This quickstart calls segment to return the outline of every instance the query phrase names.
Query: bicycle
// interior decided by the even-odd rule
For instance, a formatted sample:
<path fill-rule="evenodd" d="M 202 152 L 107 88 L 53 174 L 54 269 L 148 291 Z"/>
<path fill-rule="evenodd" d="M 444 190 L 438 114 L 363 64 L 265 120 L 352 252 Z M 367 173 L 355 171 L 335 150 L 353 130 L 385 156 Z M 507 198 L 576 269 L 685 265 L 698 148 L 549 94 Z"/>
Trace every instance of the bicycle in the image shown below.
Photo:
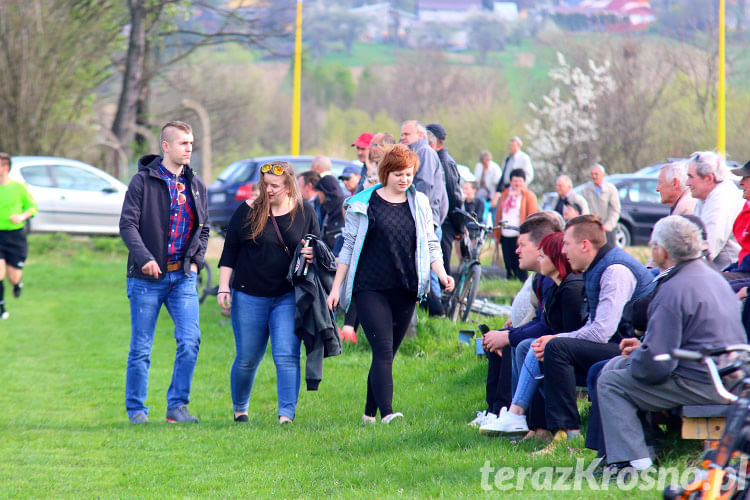
<path fill-rule="evenodd" d="M 213 274 L 210 267 L 207 263 L 198 273 L 196 279 L 196 288 L 199 295 L 199 304 L 202 304 L 205 300 L 207 296 L 211 295 L 216 296 L 218 291 L 218 285 L 214 286 L 211 286 L 212 282 Z"/>
<path fill-rule="evenodd" d="M 445 297 L 447 316 L 454 322 L 459 318 L 466 322 L 475 300 L 481 278 L 482 268 L 479 257 L 488 233 L 495 229 L 507 228 L 517 230 L 518 228 L 502 222 L 497 226 L 481 223 L 468 212 L 460 209 L 456 211 L 464 216 L 468 221 L 462 247 L 460 268 L 453 292 Z M 464 245 L 466 249 L 462 250 Z"/>
<path fill-rule="evenodd" d="M 673 359 L 699 361 L 706 365 L 711 380 L 718 394 L 731 403 L 721 438 L 709 449 L 704 452 L 702 465 L 707 472 L 684 487 L 670 485 L 666 487 L 663 493 L 664 500 L 737 500 L 746 498 L 750 493 L 748 486 L 750 471 L 743 461 L 738 461 L 739 456 L 750 456 L 750 357 L 746 356 L 719 370 L 712 356 L 734 353 L 750 354 L 750 345 L 740 344 L 717 349 L 711 348 L 704 348 L 699 351 L 676 349 L 670 354 L 655 355 L 655 360 L 666 361 Z M 729 388 L 725 387 L 722 377 L 738 371 L 742 376 Z M 739 396 L 733 393 L 738 392 Z"/>

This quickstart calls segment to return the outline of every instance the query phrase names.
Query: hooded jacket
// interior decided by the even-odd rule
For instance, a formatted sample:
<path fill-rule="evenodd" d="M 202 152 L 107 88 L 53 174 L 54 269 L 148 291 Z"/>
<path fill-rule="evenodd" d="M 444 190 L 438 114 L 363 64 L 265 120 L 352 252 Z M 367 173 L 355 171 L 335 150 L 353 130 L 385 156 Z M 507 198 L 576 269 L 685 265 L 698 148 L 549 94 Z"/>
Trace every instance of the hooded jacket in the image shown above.
<path fill-rule="evenodd" d="M 340 263 L 349 265 L 348 270 L 341 289 L 340 298 L 341 306 L 347 311 L 351 301 L 353 287 L 359 259 L 369 227 L 368 208 L 372 193 L 383 185 L 377 184 L 351 197 L 347 201 L 346 223 L 343 232 L 344 244 L 338 257 Z M 418 282 L 418 288 L 417 293 L 420 298 L 427 296 L 430 290 L 430 269 L 431 263 L 442 259 L 442 254 L 439 242 L 435 234 L 430 203 L 426 196 L 411 185 L 406 192 L 410 210 L 416 226 L 417 247 L 415 256 Z"/>
<path fill-rule="evenodd" d="M 339 185 L 334 176 L 325 176 L 316 184 L 315 189 L 325 194 L 326 200 L 320 205 L 321 219 L 321 238 L 331 250 L 335 247 L 336 239 L 341 233 L 344 223 L 344 219 L 343 206 L 345 197 Z"/>
<path fill-rule="evenodd" d="M 159 166 L 162 159 L 159 155 L 146 155 L 139 160 L 137 172 L 130 181 L 124 200 L 119 224 L 121 236 L 129 251 L 127 266 L 127 276 L 143 279 L 155 279 L 141 272 L 142 266 L 154 259 L 163 272 L 158 279 L 163 279 L 166 274 L 170 225 L 170 195 L 168 186 L 159 174 Z M 204 259 L 209 233 L 206 187 L 199 177 L 187 165 L 183 167 L 187 183 L 190 187 L 189 194 L 193 199 L 196 208 L 195 219 L 183 256 L 183 271 L 187 276 L 190 272 L 190 264 L 195 263 L 200 271 L 204 266 Z"/>
<path fill-rule="evenodd" d="M 296 308 L 295 317 L 295 334 L 304 343 L 307 357 L 305 376 L 308 391 L 316 391 L 322 378 L 323 358 L 341 354 L 342 348 L 333 312 L 328 309 L 326 300 L 332 286 L 336 270 L 336 263 L 333 255 L 323 242 L 315 237 L 311 237 L 310 244 L 314 249 L 314 262 L 308 265 L 306 275 L 298 267 L 298 261 L 304 267 L 304 258 L 300 252 L 303 246 L 300 242 L 293 255 L 287 278 L 294 286 Z"/>

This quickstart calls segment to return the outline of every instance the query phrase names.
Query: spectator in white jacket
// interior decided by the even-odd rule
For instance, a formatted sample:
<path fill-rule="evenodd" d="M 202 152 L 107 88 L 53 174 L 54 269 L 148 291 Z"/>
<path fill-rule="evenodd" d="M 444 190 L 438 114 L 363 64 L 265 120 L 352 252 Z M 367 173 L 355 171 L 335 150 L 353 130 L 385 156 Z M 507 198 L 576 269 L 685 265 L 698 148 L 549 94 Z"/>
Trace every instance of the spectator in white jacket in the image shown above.
<path fill-rule="evenodd" d="M 740 248 L 733 234 L 732 229 L 734 221 L 744 205 L 742 193 L 728 177 L 728 170 L 724 159 L 720 154 L 710 151 L 701 151 L 693 154 L 688 161 L 688 178 L 687 183 L 692 195 L 697 201 L 693 213 L 701 219 L 706 228 L 710 255 L 714 263 L 720 270 L 737 260 Z"/>
<path fill-rule="evenodd" d="M 475 166 L 474 174 L 479 187 L 478 186 L 477 196 L 488 201 L 492 199 L 501 177 L 502 171 L 499 165 L 493 161 L 491 153 L 486 150 L 482 150 L 479 155 L 479 161 Z"/>

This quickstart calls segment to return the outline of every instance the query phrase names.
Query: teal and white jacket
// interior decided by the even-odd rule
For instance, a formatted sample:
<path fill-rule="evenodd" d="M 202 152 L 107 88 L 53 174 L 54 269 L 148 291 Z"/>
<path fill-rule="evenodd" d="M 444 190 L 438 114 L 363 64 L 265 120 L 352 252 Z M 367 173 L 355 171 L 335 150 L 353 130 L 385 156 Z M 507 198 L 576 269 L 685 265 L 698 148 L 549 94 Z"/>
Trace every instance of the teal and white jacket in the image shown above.
<path fill-rule="evenodd" d="M 340 264 L 348 264 L 349 268 L 340 293 L 340 303 L 347 311 L 351 301 L 351 296 L 359 258 L 367 235 L 369 220 L 367 214 L 369 202 L 373 191 L 383 186 L 378 184 L 347 199 L 345 205 L 346 211 L 345 226 L 342 232 L 344 240 L 343 246 L 338 258 Z M 426 296 L 430 290 L 430 267 L 432 262 L 442 261 L 442 254 L 440 244 L 435 234 L 432 219 L 432 213 L 429 199 L 422 193 L 417 191 L 412 184 L 406 192 L 411 213 L 415 221 L 417 242 L 415 259 L 418 281 L 418 294 L 420 298 Z"/>

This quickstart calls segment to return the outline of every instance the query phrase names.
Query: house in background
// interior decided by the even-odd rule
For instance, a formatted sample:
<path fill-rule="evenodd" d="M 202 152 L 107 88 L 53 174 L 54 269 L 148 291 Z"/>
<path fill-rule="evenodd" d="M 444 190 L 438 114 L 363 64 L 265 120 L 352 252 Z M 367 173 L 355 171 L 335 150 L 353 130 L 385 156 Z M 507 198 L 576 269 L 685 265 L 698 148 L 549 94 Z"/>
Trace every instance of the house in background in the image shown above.
<path fill-rule="evenodd" d="M 553 11 L 554 17 L 560 24 L 568 29 L 579 31 L 589 30 L 622 32 L 635 31 L 647 28 L 651 24 L 656 21 L 656 12 L 651 8 L 650 0 L 563 0 Z"/>
<path fill-rule="evenodd" d="M 427 22 L 458 24 L 465 22 L 472 14 L 484 10 L 482 0 L 417 0 L 416 2 L 418 19 L 422 22 L 429 23 Z"/>

